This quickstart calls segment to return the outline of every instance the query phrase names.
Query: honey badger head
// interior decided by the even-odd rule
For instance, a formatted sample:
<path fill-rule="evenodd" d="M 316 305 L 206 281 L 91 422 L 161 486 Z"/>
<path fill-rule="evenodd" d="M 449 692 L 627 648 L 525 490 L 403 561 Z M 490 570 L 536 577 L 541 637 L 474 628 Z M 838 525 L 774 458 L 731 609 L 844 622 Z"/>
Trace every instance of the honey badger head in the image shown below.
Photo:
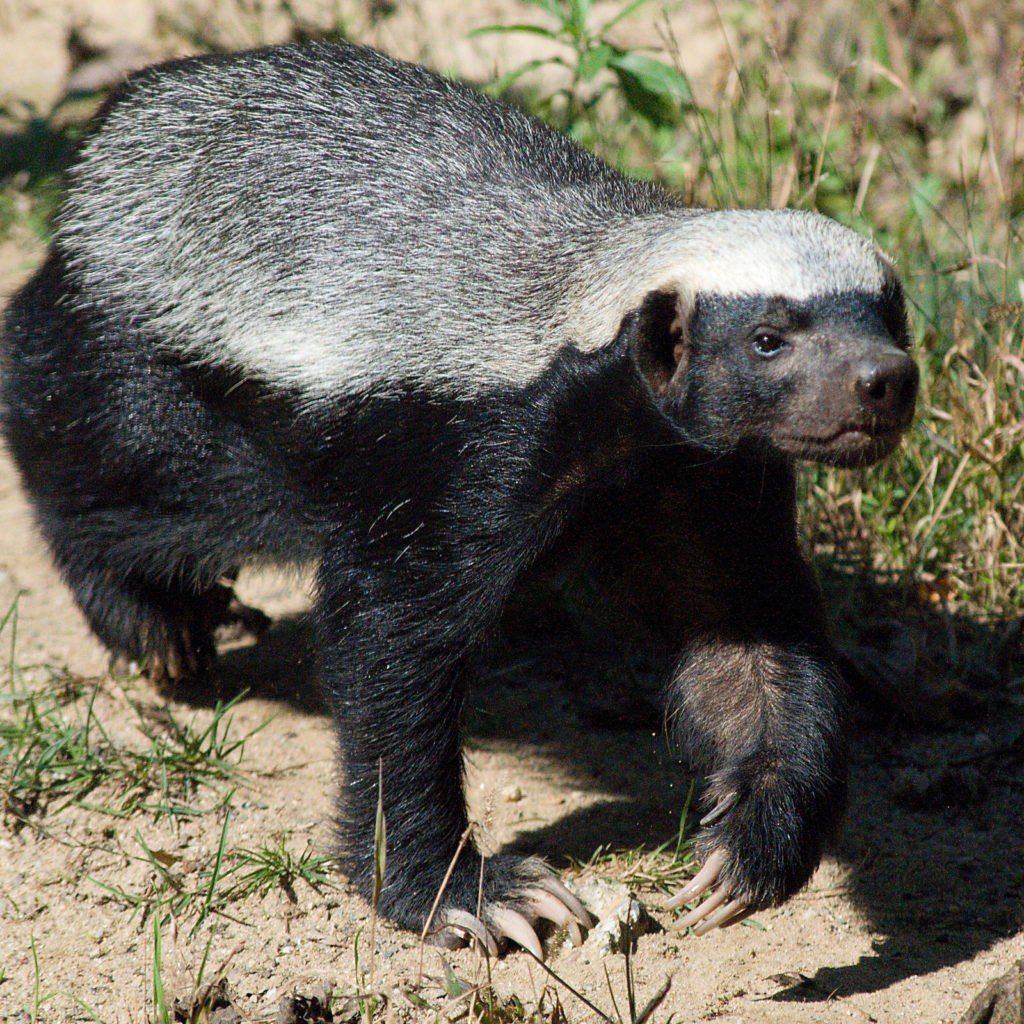
<path fill-rule="evenodd" d="M 665 282 L 645 295 L 631 326 L 634 358 L 660 404 L 690 440 L 714 450 L 775 450 L 785 455 L 843 466 L 867 465 L 890 453 L 912 419 L 919 374 L 907 351 L 909 342 L 902 289 L 889 262 L 868 241 L 822 216 L 787 212 L 733 212 L 711 213 L 694 219 Z"/>

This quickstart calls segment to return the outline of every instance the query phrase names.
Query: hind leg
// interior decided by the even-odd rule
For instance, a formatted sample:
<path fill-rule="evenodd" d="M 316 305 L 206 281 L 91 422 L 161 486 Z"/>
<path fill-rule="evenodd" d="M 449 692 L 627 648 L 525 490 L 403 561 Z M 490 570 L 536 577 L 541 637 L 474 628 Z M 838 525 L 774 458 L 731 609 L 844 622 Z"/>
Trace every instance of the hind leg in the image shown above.
<path fill-rule="evenodd" d="M 158 343 L 105 313 L 89 310 L 68 279 L 58 255 L 53 255 L 12 303 L 6 318 L 5 372 L 0 380 L 4 432 L 43 534 L 90 625 L 116 658 L 138 662 L 158 683 L 205 675 L 213 662 L 216 630 L 228 628 L 257 634 L 268 625 L 265 616 L 240 604 L 232 591 L 237 568 L 252 551 L 266 556 L 295 542 L 277 526 L 289 505 L 265 451 L 206 381 L 189 368 L 166 357 Z"/>
<path fill-rule="evenodd" d="M 186 486 L 184 474 L 176 474 L 170 483 L 151 472 L 144 489 L 137 482 L 137 474 L 128 472 L 130 462 L 122 456 L 119 466 L 108 458 L 103 471 L 107 486 L 101 503 L 91 482 L 79 483 L 73 495 L 53 503 L 46 492 L 34 494 L 38 520 L 64 579 L 96 635 L 111 651 L 113 667 L 134 662 L 159 686 L 208 677 L 215 661 L 217 641 L 262 635 L 270 621 L 262 612 L 242 604 L 233 588 L 246 535 L 243 516 L 231 517 L 224 495 L 215 500 L 204 497 L 206 492 L 217 493 L 217 467 L 207 464 L 206 471 L 212 477 L 205 486 Z M 128 481 L 114 487 L 114 474 L 120 472 Z M 80 467 L 80 478 L 89 478 L 90 467 Z"/>
<path fill-rule="evenodd" d="M 154 572 L 161 555 L 159 538 L 150 534 L 133 557 L 132 530 L 122 529 L 114 541 L 106 524 L 90 529 L 90 516 L 77 517 L 71 525 L 45 513 L 39 518 L 63 576 L 94 633 L 110 649 L 112 669 L 124 669 L 133 662 L 158 685 L 167 686 L 186 680 L 200 680 L 208 676 L 215 660 L 217 640 L 259 637 L 271 623 L 265 614 L 240 602 L 232 589 L 238 572 L 233 568 L 219 575 L 212 570 L 213 551 L 197 552 L 192 567 L 179 562 L 173 575 Z M 132 563 L 139 563 L 149 569 L 148 573 Z"/>

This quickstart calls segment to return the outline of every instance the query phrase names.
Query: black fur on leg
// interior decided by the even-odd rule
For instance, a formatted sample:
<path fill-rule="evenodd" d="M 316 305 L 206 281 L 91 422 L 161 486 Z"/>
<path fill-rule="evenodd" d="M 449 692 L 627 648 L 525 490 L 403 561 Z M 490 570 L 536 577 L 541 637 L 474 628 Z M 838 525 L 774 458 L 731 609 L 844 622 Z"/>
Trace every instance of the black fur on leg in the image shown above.
<path fill-rule="evenodd" d="M 261 493 L 264 483 L 282 476 L 260 450 L 260 439 L 245 430 L 229 408 L 215 402 L 204 377 L 162 354 L 159 344 L 82 303 L 59 255 L 54 253 L 9 306 L 5 324 L 7 339 L 0 382 L 4 433 L 34 503 L 38 524 L 66 581 L 95 633 L 118 659 L 139 662 L 158 683 L 206 676 L 215 656 L 214 632 L 225 626 L 257 632 L 267 625 L 265 616 L 236 602 L 232 587 L 239 563 L 255 550 L 294 545 L 283 485 L 279 494 Z"/>
<path fill-rule="evenodd" d="M 412 929 L 421 929 L 468 826 L 463 796 L 460 720 L 468 678 L 519 577 L 564 530 L 565 521 L 589 485 L 586 470 L 600 460 L 606 475 L 635 445 L 635 432 L 646 420 L 629 406 L 631 367 L 609 360 L 582 361 L 569 352 L 531 394 L 502 396 L 489 405 L 438 406 L 411 392 L 392 421 L 385 403 L 359 410 L 377 437 L 387 423 L 388 451 L 370 464 L 345 449 L 324 457 L 337 477 L 339 501 L 358 483 L 363 494 L 377 494 L 377 504 L 356 511 L 354 529 L 335 532 L 320 565 L 317 624 L 323 681 L 338 729 L 345 777 L 339 831 L 346 869 L 366 897 L 372 892 L 374 826 L 381 775 L 387 830 L 387 875 L 378 906 L 384 915 Z M 552 910 L 548 897 L 536 895 L 537 880 L 549 877 L 535 862 L 503 857 L 485 862 L 482 922 L 501 938 L 500 907 L 520 913 L 530 924 Z M 440 904 L 438 922 L 449 921 L 449 910 L 477 914 L 480 856 L 469 844 L 458 858 Z M 632 415 L 595 420 L 577 396 L 599 394 L 614 388 Z M 394 488 L 412 475 L 418 480 L 417 490 Z M 430 437 L 430 454 L 424 458 L 421 443 Z M 570 912 L 576 921 L 587 916 L 578 908 Z"/>
<path fill-rule="evenodd" d="M 328 552 L 321 564 L 317 624 L 321 662 L 328 698 L 342 742 L 344 785 L 339 831 L 346 869 L 366 897 L 372 893 L 374 865 L 374 825 L 378 799 L 382 799 L 387 825 L 387 873 L 378 908 L 386 917 L 415 930 L 421 929 L 468 826 L 462 791 L 461 717 L 468 675 L 473 669 L 476 652 L 497 616 L 517 564 L 490 565 L 482 548 L 462 549 L 460 571 L 427 560 L 424 553 L 435 547 L 451 551 L 446 540 L 423 539 L 418 549 L 398 557 L 384 544 L 379 565 L 354 562 L 346 549 Z M 464 844 L 440 905 L 476 912 L 480 859 L 473 846 Z M 524 884 L 515 863 L 505 860 L 486 865 L 484 902 L 507 901 Z"/>
<path fill-rule="evenodd" d="M 845 698 L 828 640 L 818 587 L 800 552 L 795 535 L 795 492 L 792 471 L 784 461 L 735 455 L 709 460 L 683 446 L 674 451 L 650 450 L 638 461 L 629 487 L 608 495 L 601 509 L 585 516 L 577 535 L 596 583 L 602 583 L 612 608 L 630 614 L 624 629 L 648 635 L 649 650 L 662 661 L 666 678 L 665 711 L 668 728 L 708 782 L 703 801 L 708 820 L 697 841 L 703 859 L 722 863 L 712 880 L 729 898 L 754 908 L 777 904 L 806 884 L 843 812 L 846 788 Z"/>

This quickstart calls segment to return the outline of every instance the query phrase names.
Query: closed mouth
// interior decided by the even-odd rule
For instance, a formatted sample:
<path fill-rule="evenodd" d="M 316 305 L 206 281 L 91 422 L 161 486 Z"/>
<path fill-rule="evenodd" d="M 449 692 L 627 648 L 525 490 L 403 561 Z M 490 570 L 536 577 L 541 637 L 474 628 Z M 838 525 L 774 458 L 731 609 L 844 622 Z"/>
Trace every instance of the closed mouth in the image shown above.
<path fill-rule="evenodd" d="M 828 435 L 787 435 L 786 440 L 797 443 L 818 446 L 826 446 L 838 443 L 863 443 L 897 438 L 903 433 L 903 428 L 896 426 L 889 426 L 884 428 L 863 424 L 845 425 Z"/>
<path fill-rule="evenodd" d="M 845 424 L 827 434 L 787 434 L 779 437 L 780 446 L 796 457 L 846 466 L 865 465 L 879 460 L 895 448 L 906 428 L 904 424 L 888 423 L 884 425 L 854 422 Z"/>

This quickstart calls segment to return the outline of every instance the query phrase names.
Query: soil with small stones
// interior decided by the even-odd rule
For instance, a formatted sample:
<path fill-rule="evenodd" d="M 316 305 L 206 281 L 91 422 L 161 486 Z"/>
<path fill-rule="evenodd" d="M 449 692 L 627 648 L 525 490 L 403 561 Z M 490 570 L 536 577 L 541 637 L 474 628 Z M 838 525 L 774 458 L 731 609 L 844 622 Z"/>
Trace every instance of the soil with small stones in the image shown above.
<path fill-rule="evenodd" d="M 227 852 L 284 842 L 293 854 L 330 852 L 335 765 L 334 735 L 317 693 L 308 647 L 303 577 L 244 574 L 240 596 L 275 617 L 261 643 L 224 651 L 216 688 L 163 697 L 144 680 L 115 680 L 38 538 L 10 459 L 0 451 L 0 610 L 18 598 L 17 657 L 28 685 L 42 687 L 62 672 L 86 694 L 112 743 L 139 744 L 141 722 L 209 723 L 216 702 L 245 694 L 231 712 L 231 735 L 247 737 L 227 816 L 218 806 L 227 789 L 201 791 L 192 802 L 207 813 L 188 817 L 141 811 L 119 818 L 91 806 L 53 806 L 0 826 L 0 1020 L 139 1022 L 153 1017 L 154 918 L 130 907 L 129 898 L 164 891 L 160 978 L 175 1019 L 316 1021 L 330 1019 L 325 994 L 333 990 L 333 1018 L 348 1021 L 376 998 L 378 1020 L 456 1019 L 472 1002 L 454 980 L 491 983 L 498 999 L 518 998 L 527 1009 L 560 1001 L 570 1022 L 596 1019 L 581 997 L 611 1016 L 628 1018 L 625 957 L 581 949 L 555 951 L 548 965 L 564 984 L 520 953 L 484 968 L 475 954 L 423 948 L 414 936 L 370 919 L 367 906 L 338 875 L 317 890 L 303 881 L 233 900 L 195 929 L 208 872 L 224 835 Z M 906 731 L 877 716 L 854 734 L 851 799 L 845 830 L 807 889 L 780 909 L 757 915 L 755 924 L 696 939 L 675 931 L 659 894 L 641 889 L 640 897 L 665 930 L 640 936 L 629 964 L 639 1008 L 672 981 L 652 1020 L 758 1022 L 956 1022 L 987 983 L 1012 971 L 1024 952 L 1024 765 L 1013 747 L 1001 752 L 1010 725 L 992 713 L 953 728 Z M 543 650 L 520 637 L 474 695 L 467 733 L 467 791 L 487 849 L 541 853 L 559 866 L 588 859 L 598 847 L 628 848 L 673 837 L 690 778 L 651 719 L 649 695 L 595 690 L 550 634 Z M 31 86 L 46 94 L 45 53 L 59 54 L 64 37 L 42 33 L 29 16 L 14 67 L 32 67 Z M 417 57 L 430 52 L 424 10 L 412 4 L 381 32 L 383 43 Z M 0 246 L 0 290 L 10 293 L 42 255 L 38 245 L 21 236 Z M 127 4 L 123 27 L 131 42 L 150 47 L 147 4 Z M 94 39 L 115 38 L 114 3 L 86 2 Z M 492 4 L 482 21 L 506 19 L 514 4 Z M 181 893 L 196 894 L 178 914 L 167 914 Z M 88 798 L 96 806 L 119 796 L 101 788 Z M 69 70 L 50 68 L 58 82 Z"/>

